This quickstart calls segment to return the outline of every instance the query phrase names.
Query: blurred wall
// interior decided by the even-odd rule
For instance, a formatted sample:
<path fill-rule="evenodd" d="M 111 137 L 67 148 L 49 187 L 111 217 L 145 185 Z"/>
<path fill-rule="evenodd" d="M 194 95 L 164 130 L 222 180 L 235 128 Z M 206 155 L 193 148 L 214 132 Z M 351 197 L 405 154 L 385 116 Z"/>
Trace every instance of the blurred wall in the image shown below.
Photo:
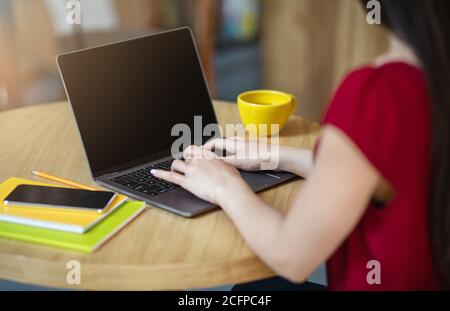
<path fill-rule="evenodd" d="M 0 0 L 0 111 L 38 103 L 61 100 L 65 97 L 55 61 L 56 55 L 60 53 L 141 36 L 161 30 L 187 24 L 191 25 L 195 32 L 209 82 L 214 87 L 213 63 L 215 35 L 214 31 L 216 0 L 81 0 L 82 8 L 82 25 L 69 25 L 66 20 L 67 11 L 67 0 Z M 171 20 L 168 25 L 166 19 Z"/>
<path fill-rule="evenodd" d="M 264 0 L 263 29 L 263 79 L 265 87 L 291 92 L 299 98 L 299 107 L 297 113 L 310 119 L 319 120 L 333 90 L 338 84 L 343 75 L 352 68 L 370 62 L 388 48 L 387 32 L 381 27 L 367 24 L 365 14 L 359 0 Z"/>
<path fill-rule="evenodd" d="M 259 43 L 256 57 L 252 54 L 246 58 L 246 49 L 225 55 L 222 68 L 226 69 L 225 75 L 239 84 L 240 88 L 230 87 L 222 71 L 218 70 L 219 96 L 223 88 L 233 96 L 221 96 L 225 98 L 234 99 L 241 90 L 257 87 L 240 81 L 244 79 L 262 81 L 262 86 L 288 91 L 297 95 L 299 99 L 299 108 L 298 113 L 312 119 L 319 119 L 333 89 L 346 71 L 355 66 L 368 62 L 387 47 L 386 34 L 377 26 L 370 26 L 366 23 L 364 14 L 358 0 L 262 0 L 263 4 L 262 31 L 262 79 L 259 78 L 260 70 L 254 68 L 259 66 Z M 0 111 L 26 104 L 31 104 L 64 98 L 55 62 L 55 56 L 58 52 L 69 50 L 63 36 L 67 36 L 72 43 L 74 29 L 69 25 L 69 34 L 63 33 L 58 25 L 65 24 L 66 7 L 62 4 L 62 11 L 55 14 L 51 9 L 50 3 L 61 3 L 60 0 L 0 0 Z M 158 15 L 152 16 L 151 12 L 160 12 L 170 3 L 166 0 L 84 0 L 84 9 L 83 36 L 87 42 L 89 38 L 98 39 L 96 35 L 99 29 L 88 29 L 91 22 L 89 16 L 94 17 L 92 21 L 97 25 L 106 18 L 106 10 L 99 5 L 103 3 L 115 4 L 114 23 L 105 24 L 101 30 L 111 32 L 115 40 L 104 34 L 103 41 L 114 41 L 130 34 L 129 27 L 133 33 L 142 27 L 145 32 L 149 31 L 149 24 L 158 24 Z M 205 1 L 183 0 L 174 0 L 170 2 L 192 3 L 186 7 L 192 8 L 194 3 L 199 3 L 194 20 L 200 20 L 199 16 L 211 16 L 210 12 L 205 12 Z M 230 66 L 228 60 L 232 60 L 235 67 Z M 179 10 L 185 11 L 186 6 L 181 6 Z M 199 27 L 203 29 L 215 27 Z M 221 64 L 217 60 L 216 67 Z"/>

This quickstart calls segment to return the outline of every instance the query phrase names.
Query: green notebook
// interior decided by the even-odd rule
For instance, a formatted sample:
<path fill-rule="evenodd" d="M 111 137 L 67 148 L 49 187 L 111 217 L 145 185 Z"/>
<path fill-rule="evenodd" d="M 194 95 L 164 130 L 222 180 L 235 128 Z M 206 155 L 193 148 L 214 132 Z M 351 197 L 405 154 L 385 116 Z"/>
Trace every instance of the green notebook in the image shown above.
<path fill-rule="evenodd" d="M 30 242 L 38 243 L 87 253 L 91 253 L 95 251 L 111 237 L 143 211 L 145 207 L 145 203 L 141 202 L 125 202 L 102 221 L 85 234 L 78 234 L 58 231 L 56 230 L 46 229 L 0 221 L 0 237 L 15 239 Z"/>

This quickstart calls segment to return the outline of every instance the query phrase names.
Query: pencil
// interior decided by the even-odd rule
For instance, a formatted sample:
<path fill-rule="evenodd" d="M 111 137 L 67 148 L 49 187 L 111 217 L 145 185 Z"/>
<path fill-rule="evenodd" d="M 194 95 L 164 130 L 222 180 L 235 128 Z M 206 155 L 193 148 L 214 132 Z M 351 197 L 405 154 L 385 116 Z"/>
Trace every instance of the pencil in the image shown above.
<path fill-rule="evenodd" d="M 90 190 L 94 191 L 98 190 L 98 189 L 85 185 L 72 181 L 51 175 L 47 173 L 42 172 L 33 170 L 32 173 L 33 175 L 46 179 L 63 184 L 73 187 L 86 190 Z"/>

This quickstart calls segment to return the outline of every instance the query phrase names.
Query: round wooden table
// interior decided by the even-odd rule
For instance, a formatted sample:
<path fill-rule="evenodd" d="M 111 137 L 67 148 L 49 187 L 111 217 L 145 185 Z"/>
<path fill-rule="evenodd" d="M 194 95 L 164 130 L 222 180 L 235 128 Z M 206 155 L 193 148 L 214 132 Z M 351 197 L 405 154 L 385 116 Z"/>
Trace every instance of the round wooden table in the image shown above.
<path fill-rule="evenodd" d="M 0 238 L 0 278 L 45 286 L 97 290 L 154 290 L 200 288 L 251 281 L 272 276 L 273 272 L 262 263 L 249 249 L 225 213 L 220 209 L 192 219 L 183 218 L 157 208 L 150 207 L 93 254 L 81 254 L 35 244 Z M 89 185 L 96 185 L 91 178 L 78 133 L 69 105 L 65 102 L 33 106 L 0 113 L 0 182 L 12 176 L 40 180 L 30 174 L 32 169 L 40 170 Z M 319 132 L 318 124 L 293 116 L 280 137 L 281 144 L 312 148 Z M 296 181 L 268 190 L 260 195 L 277 209 L 285 211 L 302 181 Z M 240 122 L 236 105 L 222 102 L 214 102 L 215 110 L 221 124 Z M 69 285 L 66 281 L 68 270 L 66 265 L 69 260 L 78 260 L 81 264 L 81 285 Z"/>

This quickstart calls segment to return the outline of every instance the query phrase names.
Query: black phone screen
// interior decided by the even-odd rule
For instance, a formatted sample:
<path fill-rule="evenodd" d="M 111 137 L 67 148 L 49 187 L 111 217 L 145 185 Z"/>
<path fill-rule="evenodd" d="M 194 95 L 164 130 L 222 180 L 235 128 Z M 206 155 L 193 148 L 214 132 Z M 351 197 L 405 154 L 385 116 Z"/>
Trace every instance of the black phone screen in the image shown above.
<path fill-rule="evenodd" d="M 115 195 L 113 192 L 103 191 L 93 191 L 69 188 L 52 187 L 28 185 L 18 185 L 5 199 L 5 204 L 12 205 L 41 206 L 49 206 L 73 208 L 77 208 L 97 210 L 101 210 L 106 207 Z"/>

